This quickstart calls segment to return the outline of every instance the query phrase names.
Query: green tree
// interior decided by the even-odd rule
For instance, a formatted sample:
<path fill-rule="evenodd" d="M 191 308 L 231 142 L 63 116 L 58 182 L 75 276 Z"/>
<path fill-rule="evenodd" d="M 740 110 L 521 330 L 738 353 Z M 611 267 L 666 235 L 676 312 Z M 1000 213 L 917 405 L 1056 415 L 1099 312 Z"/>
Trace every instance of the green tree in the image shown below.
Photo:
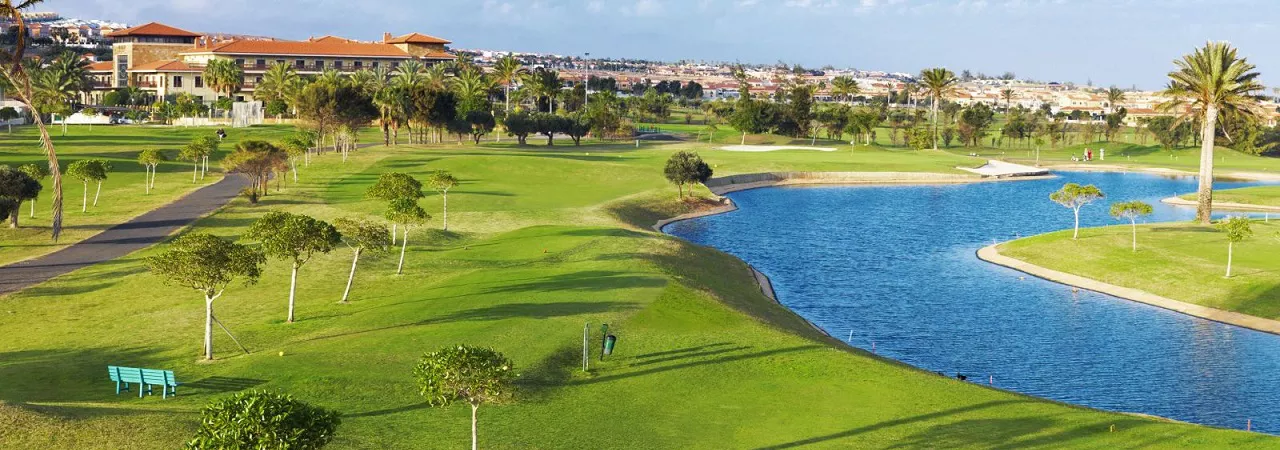
<path fill-rule="evenodd" d="M 7 107 L 0 108 L 0 121 L 6 122 L 7 132 L 11 134 L 12 132 L 12 123 L 7 123 L 18 118 L 21 116 L 15 108 L 6 106 Z"/>
<path fill-rule="evenodd" d="M 38 182 L 50 176 L 50 170 L 45 166 L 33 163 L 28 163 L 19 167 L 18 170 L 26 174 Z M 31 200 L 30 213 L 29 218 L 35 218 L 35 202 L 36 197 Z"/>
<path fill-rule="evenodd" d="M 459 180 L 453 176 L 450 172 L 443 170 L 435 170 L 428 175 L 427 180 L 427 185 L 441 195 L 443 204 L 442 227 L 444 231 L 448 231 L 448 192 L 459 184 Z"/>
<path fill-rule="evenodd" d="M 1225 233 L 1228 241 L 1228 258 L 1225 277 L 1230 279 L 1232 271 L 1232 264 L 1234 245 L 1243 241 L 1253 235 L 1253 231 L 1251 227 L 1251 220 L 1246 216 L 1229 216 L 1220 220 L 1216 226 L 1217 229 Z"/>
<path fill-rule="evenodd" d="M 496 125 L 496 122 L 493 114 L 487 111 L 471 111 L 466 114 L 465 121 L 469 126 L 469 132 L 474 143 L 478 145 L 483 136 L 493 131 Z"/>
<path fill-rule="evenodd" d="M 366 197 L 390 202 L 394 200 L 404 198 L 416 200 L 425 197 L 422 183 L 408 174 L 396 172 L 388 172 L 380 175 L 376 183 L 366 190 Z M 392 221 L 393 225 L 392 234 L 392 244 L 397 241 L 397 229 L 398 223 Z"/>
<path fill-rule="evenodd" d="M 253 223 L 245 234 L 246 238 L 260 242 L 264 254 L 270 257 L 291 261 L 291 281 L 289 294 L 287 322 L 293 324 L 295 317 L 295 299 L 298 272 L 301 266 L 310 260 L 316 253 L 327 254 L 341 241 L 341 233 L 332 225 L 305 215 L 275 211 L 267 213 Z"/>
<path fill-rule="evenodd" d="M 270 142 L 258 140 L 246 140 L 238 143 L 235 150 L 221 161 L 227 173 L 240 173 L 246 175 L 250 180 L 249 196 L 251 202 L 256 203 L 260 195 L 264 196 L 267 192 L 267 183 L 272 172 L 282 173 L 287 168 L 288 154 Z"/>
<path fill-rule="evenodd" d="M 1006 88 L 1000 92 L 1001 97 L 1006 101 L 1006 114 L 1012 110 L 1012 99 L 1016 92 L 1012 89 Z"/>
<path fill-rule="evenodd" d="M 678 185 L 678 198 L 684 198 L 683 190 L 684 184 L 705 183 L 713 174 L 711 167 L 703 161 L 697 153 L 686 151 L 678 151 L 669 158 L 664 168 L 664 176 L 670 183 Z"/>
<path fill-rule="evenodd" d="M 254 390 L 235 394 L 230 397 L 212 402 L 202 409 L 199 428 L 194 438 L 185 445 L 188 450 L 220 449 L 231 450 L 313 450 L 323 448 L 331 442 L 341 421 L 339 413 L 299 401 L 288 395 Z"/>
<path fill-rule="evenodd" d="M 88 200 L 87 194 L 88 190 L 88 185 L 91 181 L 97 183 L 97 192 L 93 204 L 95 207 L 97 202 L 101 187 L 102 181 L 106 179 L 111 168 L 110 162 L 100 159 L 89 159 L 72 162 L 68 167 L 67 174 L 72 177 L 81 180 L 84 185 L 84 191 L 82 203 L 82 212 L 87 212 Z"/>
<path fill-rule="evenodd" d="M 418 382 L 421 394 L 432 407 L 446 407 L 457 401 L 466 401 L 472 408 L 472 450 L 478 449 L 477 418 L 478 409 L 481 405 L 501 402 L 511 398 L 515 388 L 515 380 L 518 376 L 511 360 L 500 353 L 488 348 L 459 345 L 424 355 L 414 369 L 414 375 Z"/>
<path fill-rule="evenodd" d="M 147 149 L 139 153 L 138 160 L 139 164 L 143 165 L 146 170 L 144 177 L 144 185 L 145 191 L 148 195 L 154 186 L 156 170 L 159 164 L 165 161 L 166 157 L 162 151 L 155 149 Z"/>
<path fill-rule="evenodd" d="M 0 220 L 4 219 L 6 215 L 10 222 L 10 228 L 18 228 L 21 202 L 37 199 L 42 187 L 38 180 L 22 170 L 16 170 L 0 164 L 0 200 L 10 207 L 3 208 L 5 214 L 0 214 Z"/>
<path fill-rule="evenodd" d="M 938 115 L 937 115 L 939 103 L 954 92 L 958 80 L 953 72 L 944 68 L 923 69 L 920 76 L 922 84 L 931 97 L 931 110 L 933 125 L 933 150 L 937 150 L 938 122 Z"/>
<path fill-rule="evenodd" d="M 228 285 L 240 277 L 246 285 L 256 283 L 261 273 L 261 266 L 265 261 L 265 256 L 257 250 L 204 233 L 193 233 L 180 236 L 174 240 L 163 253 L 147 258 L 148 267 L 152 273 L 163 278 L 168 283 L 197 290 L 204 295 L 206 308 L 203 352 L 206 360 L 213 360 L 212 326 L 216 319 L 213 310 L 213 302 L 221 296 Z"/>
<path fill-rule="evenodd" d="M 510 54 L 506 54 L 497 60 L 494 65 L 494 75 L 504 88 L 505 111 L 509 112 L 511 109 L 510 105 L 511 87 L 515 80 L 522 78 L 529 71 L 522 66 L 522 62 Z"/>
<path fill-rule="evenodd" d="M 1125 100 L 1125 92 L 1116 87 L 1112 86 L 1106 93 L 1109 108 L 1113 112 L 1118 111 L 1121 107 L 1120 103 Z"/>
<path fill-rule="evenodd" d="M 1127 202 L 1119 202 L 1111 204 L 1110 213 L 1114 218 L 1128 220 L 1131 222 L 1132 238 L 1132 251 L 1136 252 L 1137 243 L 1136 236 L 1136 218 L 1152 214 L 1153 208 L 1151 205 L 1141 201 L 1129 201 Z"/>
<path fill-rule="evenodd" d="M 242 87 L 244 74 L 242 67 L 230 59 L 219 58 L 215 58 L 208 61 L 203 71 L 204 80 L 206 85 L 217 93 L 225 95 L 223 98 L 229 99 Z"/>
<path fill-rule="evenodd" d="M 861 92 L 861 90 L 856 80 L 849 76 L 839 76 L 832 79 L 831 86 L 831 95 L 841 101 L 850 101 L 855 96 Z"/>
<path fill-rule="evenodd" d="M 403 266 L 409 231 L 413 227 L 422 225 L 431 218 L 421 207 L 415 198 L 398 198 L 390 201 L 385 215 L 388 221 L 400 226 L 403 230 L 401 241 L 402 248 L 397 269 L 398 275 L 403 273 Z"/>
<path fill-rule="evenodd" d="M 294 182 L 297 183 L 298 179 L 297 163 L 299 159 L 308 160 L 311 149 L 315 144 L 312 134 L 304 131 L 295 134 L 286 138 L 281 142 L 280 147 L 287 155 Z"/>
<path fill-rule="evenodd" d="M 530 115 L 524 112 L 518 112 L 507 115 L 502 124 L 509 135 L 516 137 L 519 145 L 526 145 L 528 136 L 537 130 L 537 124 Z"/>
<path fill-rule="evenodd" d="M 1050 199 L 1056 203 L 1073 210 L 1075 220 L 1073 236 L 1073 240 L 1078 239 L 1079 223 L 1079 212 L 1081 208 L 1095 201 L 1105 197 L 1104 193 L 1094 185 L 1080 185 L 1076 183 L 1067 183 L 1060 190 L 1055 192 L 1050 195 Z"/>
<path fill-rule="evenodd" d="M 353 218 L 341 218 L 334 222 L 336 227 L 342 237 L 342 241 L 353 250 L 353 261 L 348 280 L 340 303 L 347 303 L 360 257 L 367 251 L 374 257 L 383 254 L 392 243 L 391 236 L 386 226 L 366 220 Z"/>
<path fill-rule="evenodd" d="M 60 166 L 56 152 L 45 122 L 44 113 L 52 112 L 44 108 L 41 90 L 32 86 L 38 84 L 39 65 L 29 63 L 30 59 L 26 53 L 29 48 L 33 48 L 28 40 L 29 31 L 24 18 L 24 13 L 39 4 L 42 0 L 23 0 L 16 2 L 9 0 L 0 0 L 0 15 L 6 16 L 15 25 L 10 36 L 14 37 L 13 45 L 0 48 L 0 80 L 11 89 L 4 89 L 6 95 L 15 98 L 29 109 L 39 135 L 42 149 L 47 161 L 48 170 L 52 177 L 51 220 L 51 237 L 56 242 L 60 235 L 62 228 L 63 197 Z M 74 58 L 81 62 L 83 58 Z"/>
<path fill-rule="evenodd" d="M 1219 113 L 1227 111 L 1242 115 L 1254 115 L 1257 108 L 1258 95 L 1264 88 L 1257 80 L 1259 73 L 1254 71 L 1255 66 L 1242 57 L 1237 57 L 1237 50 L 1227 42 L 1208 42 L 1204 46 L 1174 62 L 1176 70 L 1169 73 L 1170 83 L 1164 92 L 1164 97 L 1173 99 L 1161 105 L 1162 109 L 1181 112 L 1180 120 L 1198 122 L 1201 127 L 1201 153 L 1197 202 L 1197 220 L 1205 225 L 1210 224 L 1212 209 L 1214 149 L 1215 135 Z"/>

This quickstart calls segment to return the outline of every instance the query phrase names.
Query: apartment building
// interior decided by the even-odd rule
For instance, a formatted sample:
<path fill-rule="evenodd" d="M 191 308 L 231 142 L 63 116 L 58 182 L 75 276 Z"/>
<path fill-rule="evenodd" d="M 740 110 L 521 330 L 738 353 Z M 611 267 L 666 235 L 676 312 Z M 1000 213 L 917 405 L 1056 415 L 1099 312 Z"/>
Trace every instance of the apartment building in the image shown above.
<path fill-rule="evenodd" d="M 192 32 L 154 22 L 113 32 L 105 36 L 112 40 L 113 60 L 91 65 L 92 83 L 97 97 L 110 90 L 131 86 L 152 92 L 160 98 L 187 92 L 206 102 L 213 102 L 218 96 L 205 82 L 202 72 L 209 61 L 216 59 L 232 60 L 243 68 L 244 77 L 240 90 L 235 96 L 238 101 L 252 100 L 255 86 L 262 82 L 263 75 L 271 65 L 287 64 L 303 75 L 316 75 L 326 70 L 345 72 L 382 68 L 393 71 L 406 61 L 417 60 L 427 65 L 453 60 L 445 46 L 451 42 L 440 38 L 418 33 L 394 36 L 386 32 L 381 41 L 371 42 L 328 36 L 300 41 L 237 37 L 227 38 Z"/>

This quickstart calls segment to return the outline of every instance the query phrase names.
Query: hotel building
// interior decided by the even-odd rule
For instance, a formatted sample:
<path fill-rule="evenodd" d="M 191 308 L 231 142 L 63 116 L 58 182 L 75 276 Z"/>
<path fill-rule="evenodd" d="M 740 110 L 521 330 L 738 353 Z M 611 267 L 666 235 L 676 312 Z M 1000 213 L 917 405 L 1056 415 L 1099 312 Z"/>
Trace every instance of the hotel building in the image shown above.
<path fill-rule="evenodd" d="M 91 82 L 96 100 L 110 90 L 132 86 L 151 92 L 160 98 L 180 93 L 189 93 L 208 103 L 214 101 L 218 95 L 203 81 L 204 66 L 212 59 L 232 60 L 243 68 L 244 78 L 240 90 L 235 96 L 237 101 L 252 100 L 255 86 L 262 82 L 264 72 L 273 64 L 289 64 L 301 75 L 317 75 L 328 69 L 348 73 L 365 69 L 385 68 L 389 72 L 408 60 L 420 60 L 425 66 L 455 59 L 445 48 L 449 41 L 436 37 L 415 33 L 395 37 L 387 32 L 379 42 L 366 42 L 331 36 L 295 41 L 255 38 L 227 38 L 195 33 L 155 22 L 116 31 L 105 36 L 112 41 L 113 60 L 92 64 L 91 69 Z"/>

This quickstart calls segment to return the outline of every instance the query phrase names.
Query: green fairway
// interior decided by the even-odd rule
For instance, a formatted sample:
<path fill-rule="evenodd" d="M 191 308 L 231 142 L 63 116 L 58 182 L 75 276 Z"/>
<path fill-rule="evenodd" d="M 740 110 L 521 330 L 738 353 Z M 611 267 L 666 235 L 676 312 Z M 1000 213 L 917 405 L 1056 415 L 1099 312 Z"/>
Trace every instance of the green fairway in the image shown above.
<path fill-rule="evenodd" d="M 1213 194 L 1213 199 L 1215 203 L 1235 203 L 1266 206 L 1280 206 L 1280 186 L 1253 186 L 1249 187 L 1223 190 L 1215 190 Z M 1179 197 L 1186 200 L 1196 201 L 1196 194 L 1186 194 Z"/>
<path fill-rule="evenodd" d="M 289 264 L 271 260 L 259 285 L 231 287 L 215 305 L 217 315 L 253 353 L 246 355 L 220 331 L 214 336 L 217 361 L 199 363 L 203 311 L 199 292 L 168 285 L 146 271 L 142 258 L 163 250 L 164 245 L 76 272 L 0 300 L 0 381 L 0 447 L 175 448 L 193 433 L 201 405 L 250 387 L 280 391 L 344 414 L 333 448 L 458 448 L 469 441 L 469 408 L 431 409 L 418 394 L 410 371 L 421 353 L 460 343 L 490 346 L 512 358 L 521 375 L 515 403 L 479 408 L 481 448 L 974 448 L 1112 448 L 1261 447 L 1278 445 L 1272 437 L 1063 405 L 937 376 L 841 346 L 759 292 L 744 264 L 729 255 L 647 230 L 656 219 L 690 211 L 695 203 L 681 203 L 661 175 L 664 162 L 674 150 L 697 149 L 719 175 L 777 170 L 950 172 L 982 161 L 942 152 L 863 148 L 833 152 L 732 153 L 690 143 L 553 147 L 398 146 L 360 149 L 346 163 L 326 154 L 256 206 L 240 199 L 192 228 L 234 239 L 267 210 L 283 210 L 329 220 L 351 215 L 378 217 L 385 206 L 363 196 L 380 172 L 403 171 L 420 177 L 430 170 L 448 169 L 463 182 L 449 194 L 450 232 L 439 231 L 441 198 L 431 193 L 421 204 L 434 216 L 428 229 L 411 232 L 404 276 L 395 276 L 395 257 L 362 258 L 350 305 L 338 304 L 352 254 L 347 248 L 314 258 L 299 272 L 298 323 L 285 324 Z M 174 370 L 183 383 L 176 398 L 117 396 L 104 371 L 109 364 Z M 620 339 L 616 353 L 581 373 L 582 326 L 589 323 L 595 343 L 605 322 Z"/>
<path fill-rule="evenodd" d="M 199 187 L 215 182 L 221 178 L 220 159 L 242 139 L 279 139 L 294 131 L 292 126 L 259 126 L 243 129 L 230 129 L 226 140 L 210 161 L 210 171 L 202 180 L 192 181 L 192 162 L 175 160 L 180 148 L 199 135 L 214 133 L 214 128 L 100 126 L 69 126 L 67 135 L 62 137 L 60 126 L 50 129 L 63 172 L 74 161 L 91 158 L 101 158 L 110 162 L 114 168 L 103 185 L 98 205 L 81 212 L 85 188 L 82 181 L 63 175 L 64 198 L 63 233 L 57 244 L 50 240 L 52 186 L 50 178 L 41 181 L 45 187 L 36 203 L 35 218 L 30 217 L 30 203 L 23 203 L 18 229 L 0 227 L 0 265 L 48 253 L 91 236 L 113 225 L 172 201 Z M 0 133 L 0 164 L 15 167 L 28 163 L 47 164 L 36 127 L 17 127 L 12 134 Z M 144 194 L 145 169 L 137 161 L 138 153 L 146 149 L 162 149 L 170 160 L 158 166 L 155 187 L 151 194 Z M 88 194 L 89 202 L 93 202 L 96 186 L 91 182 Z"/>
<path fill-rule="evenodd" d="M 1280 222 L 1267 223 L 1259 220 L 1253 223 L 1255 237 L 1235 246 L 1232 278 L 1224 278 L 1227 254 L 1226 235 L 1209 227 L 1186 223 L 1142 225 L 1138 227 L 1138 252 L 1132 252 L 1130 228 L 1126 225 L 1082 230 L 1080 240 L 1072 241 L 1070 230 L 1022 239 L 1001 245 L 1001 254 L 1051 269 L 1078 275 L 1120 286 L 1135 288 L 1177 300 L 1272 319 L 1280 319 L 1280 298 L 1275 295 L 1275 287 L 1280 284 L 1280 260 L 1274 257 L 1280 250 L 1280 241 L 1274 238 L 1280 230 Z"/>
<path fill-rule="evenodd" d="M 1197 172 L 1199 168 L 1200 147 L 1183 147 L 1170 151 L 1155 144 L 1144 145 L 1122 142 L 1095 142 L 1087 144 L 1078 144 L 1052 149 L 1042 145 L 1039 154 L 1039 161 L 1045 165 L 1071 164 L 1107 166 L 1158 167 L 1177 169 L 1189 172 Z M 1229 148 L 1217 147 L 1215 151 L 1215 173 L 1236 171 L 1265 173 L 1270 172 L 1280 173 L 1280 158 L 1259 156 L 1242 153 Z M 952 147 L 949 151 L 962 154 L 973 152 L 983 157 L 1003 159 L 1023 163 L 1035 163 L 1037 159 L 1035 147 L 1018 146 L 1011 148 L 987 148 L 977 149 Z M 1082 158 L 1086 148 L 1094 150 L 1094 161 L 1088 162 L 1072 161 L 1072 157 Z M 1101 161 L 1100 148 L 1106 149 L 1106 159 Z"/>

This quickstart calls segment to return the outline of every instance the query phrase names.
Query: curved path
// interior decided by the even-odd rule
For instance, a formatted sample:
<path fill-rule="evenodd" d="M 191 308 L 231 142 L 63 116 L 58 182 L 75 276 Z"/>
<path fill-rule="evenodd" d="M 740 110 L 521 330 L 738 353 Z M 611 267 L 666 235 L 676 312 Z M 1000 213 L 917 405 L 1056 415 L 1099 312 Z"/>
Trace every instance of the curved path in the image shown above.
<path fill-rule="evenodd" d="M 237 196 L 243 188 L 248 187 L 248 181 L 240 175 L 226 175 L 222 180 L 194 191 L 173 202 L 110 228 L 83 241 L 43 256 L 0 267 L 0 296 L 15 292 L 81 268 L 120 257 L 162 241 L 175 232 L 225 205 Z"/>

